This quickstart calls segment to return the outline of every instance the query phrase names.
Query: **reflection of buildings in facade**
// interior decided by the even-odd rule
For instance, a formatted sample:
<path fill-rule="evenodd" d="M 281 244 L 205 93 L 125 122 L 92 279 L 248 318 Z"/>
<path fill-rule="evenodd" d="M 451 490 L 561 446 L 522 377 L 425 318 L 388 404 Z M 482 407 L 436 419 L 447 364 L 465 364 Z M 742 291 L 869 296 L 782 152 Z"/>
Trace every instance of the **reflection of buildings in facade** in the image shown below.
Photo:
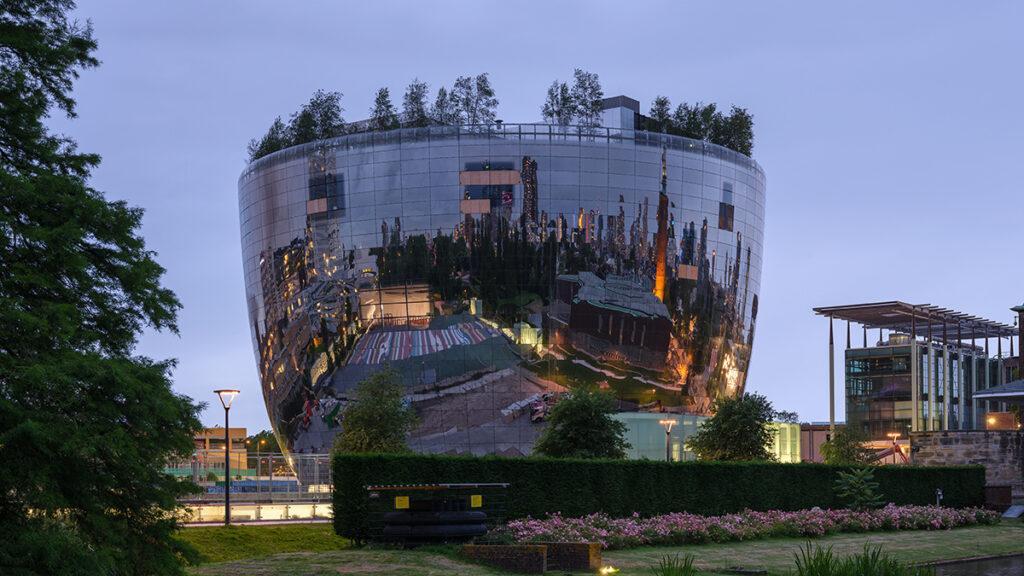
<path fill-rule="evenodd" d="M 907 440 L 912 432 L 985 429 L 989 414 L 1006 412 L 1005 402 L 984 398 L 1006 382 L 1008 358 L 1003 356 L 1002 341 L 1009 338 L 1011 349 L 1016 329 L 1008 325 L 929 305 L 913 305 L 900 302 L 881 302 L 844 306 L 815 308 L 815 313 L 847 322 L 845 360 L 846 424 L 865 433 L 875 442 L 885 441 L 895 435 Z M 855 347 L 851 337 L 850 323 L 862 324 L 862 347 Z M 995 349 L 990 351 L 990 341 L 995 341 Z"/>
<path fill-rule="evenodd" d="M 565 335 L 557 339 L 599 361 L 617 362 L 658 372 L 665 367 L 671 331 L 671 323 L 667 308 L 651 291 L 628 279 L 612 275 L 603 280 L 591 272 L 583 271 L 578 274 L 559 276 L 556 280 L 555 300 L 562 310 L 568 309 L 568 317 L 552 314 L 552 324 L 556 331 L 561 330 Z"/>
<path fill-rule="evenodd" d="M 352 135 L 290 148 L 254 162 L 240 178 L 239 189 L 247 293 L 261 380 L 269 414 L 283 446 L 293 451 L 321 451 L 329 448 L 352 387 L 386 361 L 401 377 L 423 422 L 411 441 L 417 450 L 528 453 L 552 396 L 567 386 L 607 383 L 628 404 L 702 414 L 716 397 L 743 391 L 757 311 L 764 205 L 764 174 L 751 159 L 715 145 L 678 137 L 631 130 L 635 112 L 627 107 L 606 116 L 625 120 L 608 128 L 581 129 L 542 125 L 505 125 L 491 129 L 445 126 Z M 560 300 L 556 287 L 574 276 L 578 299 Z M 521 334 L 539 335 L 540 343 L 523 346 Z"/>

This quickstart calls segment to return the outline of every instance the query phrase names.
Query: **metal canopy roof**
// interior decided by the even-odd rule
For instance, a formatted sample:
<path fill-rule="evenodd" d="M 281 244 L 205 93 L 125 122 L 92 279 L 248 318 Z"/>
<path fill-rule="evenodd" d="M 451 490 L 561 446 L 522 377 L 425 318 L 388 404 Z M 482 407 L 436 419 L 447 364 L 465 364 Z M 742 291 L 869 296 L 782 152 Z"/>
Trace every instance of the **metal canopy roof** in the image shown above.
<path fill-rule="evenodd" d="M 1024 399 L 1024 380 L 1017 380 L 1006 384 L 995 386 L 975 392 L 974 398 L 981 399 L 999 399 L 1020 398 Z"/>
<path fill-rule="evenodd" d="M 919 336 L 926 336 L 930 332 L 932 339 L 941 338 L 945 335 L 949 340 L 1000 337 L 1004 338 L 1016 336 L 1018 332 L 1016 327 L 961 312 L 928 304 L 910 304 L 900 301 L 881 302 L 823 307 L 817 307 L 813 309 L 816 314 L 861 324 L 869 328 L 880 328 L 907 334 L 914 333 Z"/>

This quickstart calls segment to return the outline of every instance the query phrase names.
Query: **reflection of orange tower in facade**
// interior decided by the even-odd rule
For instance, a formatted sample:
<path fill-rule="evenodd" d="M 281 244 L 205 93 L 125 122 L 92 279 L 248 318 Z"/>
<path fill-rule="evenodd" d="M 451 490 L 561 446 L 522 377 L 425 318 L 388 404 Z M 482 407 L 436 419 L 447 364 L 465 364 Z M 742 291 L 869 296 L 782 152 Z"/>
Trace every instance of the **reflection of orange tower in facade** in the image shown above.
<path fill-rule="evenodd" d="M 660 190 L 657 214 L 657 231 L 655 247 L 656 265 L 654 293 L 661 301 L 665 302 L 666 270 L 666 257 L 668 234 L 668 228 L 667 224 L 668 214 L 667 178 L 666 149 L 663 146 L 662 157 L 661 190 Z"/>

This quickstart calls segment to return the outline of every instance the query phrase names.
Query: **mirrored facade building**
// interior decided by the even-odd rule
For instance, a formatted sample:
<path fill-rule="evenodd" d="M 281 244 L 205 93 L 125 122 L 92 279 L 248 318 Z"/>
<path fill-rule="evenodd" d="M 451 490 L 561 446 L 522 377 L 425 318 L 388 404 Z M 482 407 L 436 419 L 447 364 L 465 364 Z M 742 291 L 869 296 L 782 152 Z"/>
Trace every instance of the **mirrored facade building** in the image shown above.
<path fill-rule="evenodd" d="M 754 160 L 723 147 L 680 137 L 632 130 L 629 121 L 612 126 L 579 128 L 544 125 L 437 126 L 355 134 L 288 148 L 251 163 L 238 181 L 246 293 L 255 354 L 268 414 L 282 446 L 293 453 L 327 452 L 344 423 L 341 416 L 359 381 L 388 366 L 399 376 L 420 419 L 409 445 L 420 452 L 529 454 L 551 405 L 569 388 L 590 386 L 613 391 L 623 412 L 663 411 L 705 416 L 716 398 L 743 392 L 754 337 L 762 259 L 766 176 Z"/>

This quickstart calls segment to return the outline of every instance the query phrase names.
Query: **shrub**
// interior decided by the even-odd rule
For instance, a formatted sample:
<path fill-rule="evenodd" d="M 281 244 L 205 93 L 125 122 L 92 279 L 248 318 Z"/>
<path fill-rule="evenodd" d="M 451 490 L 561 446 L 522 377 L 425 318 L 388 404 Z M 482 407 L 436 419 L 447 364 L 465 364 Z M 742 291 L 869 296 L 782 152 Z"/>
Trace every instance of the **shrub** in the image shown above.
<path fill-rule="evenodd" d="M 863 510 L 880 507 L 883 503 L 881 496 L 878 492 L 878 483 L 874 481 L 874 474 L 871 468 L 864 467 L 851 470 L 847 472 L 838 471 L 838 477 L 835 482 L 836 494 L 847 502 L 849 507 L 854 510 Z"/>
<path fill-rule="evenodd" d="M 635 515 L 616 519 L 599 513 L 577 518 L 569 518 L 556 514 L 546 518 L 514 520 L 492 531 L 488 536 L 494 539 L 524 544 L 554 541 L 563 542 L 596 542 L 605 548 L 616 549 L 650 545 L 670 545 L 716 543 L 774 537 L 820 537 L 832 534 L 900 530 L 935 530 L 982 524 L 994 524 L 1000 520 L 996 513 L 979 508 L 954 509 L 932 506 L 901 506 L 889 505 L 882 509 L 859 512 L 845 509 L 832 510 L 812 509 L 789 512 L 781 511 L 758 512 L 749 510 L 736 514 L 705 516 L 686 513 L 673 513 L 645 518 Z"/>
<path fill-rule="evenodd" d="M 340 534 L 358 539 L 367 529 L 367 484 L 405 484 L 479 482 L 511 483 L 505 504 L 506 518 L 544 517 L 557 511 L 567 516 L 584 516 L 598 511 L 616 518 L 638 513 L 643 517 L 680 511 L 713 516 L 747 510 L 793 510 L 843 507 L 832 487 L 839 473 L 850 468 L 817 464 L 785 464 L 758 462 L 676 462 L 625 460 L 479 457 L 412 454 L 334 454 L 334 525 Z M 946 505 L 954 507 L 979 506 L 984 503 L 984 470 L 981 466 L 933 467 L 890 466 L 877 468 L 874 475 L 885 503 L 926 505 L 934 502 L 934 489 L 942 488 Z"/>

